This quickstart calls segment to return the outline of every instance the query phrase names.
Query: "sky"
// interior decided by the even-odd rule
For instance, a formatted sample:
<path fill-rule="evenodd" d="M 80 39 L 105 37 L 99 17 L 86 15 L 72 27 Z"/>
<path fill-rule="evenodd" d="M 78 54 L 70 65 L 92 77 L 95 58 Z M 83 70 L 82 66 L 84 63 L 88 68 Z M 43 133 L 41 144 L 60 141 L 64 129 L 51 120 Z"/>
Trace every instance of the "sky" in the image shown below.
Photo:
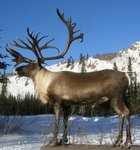
<path fill-rule="evenodd" d="M 80 29 L 82 33 L 84 33 L 84 42 L 77 41 L 73 42 L 69 50 L 65 56 L 65 59 L 68 59 L 71 55 L 75 60 L 79 59 L 80 53 L 87 54 L 91 56 L 98 54 L 117 52 L 123 49 L 128 47 L 132 44 L 140 40 L 140 0 L 68 0 L 5 0 L 0 0 L 0 27 L 3 31 L 0 32 L 0 45 L 1 47 L 0 52 L 4 54 L 6 53 L 4 47 L 6 43 L 11 44 L 13 40 L 17 39 L 19 37 L 26 41 L 27 34 L 26 33 L 26 28 L 29 27 L 31 32 L 32 30 L 35 33 L 41 32 L 40 36 L 48 35 L 50 36 L 43 41 L 48 41 L 53 38 L 56 39 L 50 44 L 56 46 L 60 49 L 61 53 L 65 46 L 68 37 L 67 33 L 67 29 L 57 16 L 56 11 L 57 8 L 64 13 L 66 18 L 72 17 L 73 22 L 76 22 L 76 29 Z M 32 54 L 25 50 L 17 49 L 20 53 L 29 58 L 35 59 Z M 47 49 L 44 57 L 47 56 L 57 55 L 57 51 L 51 49 Z M 5 60 L 12 65 L 7 69 L 8 73 L 14 69 L 11 57 Z M 65 60 L 61 59 L 56 61 L 47 61 L 46 63 L 50 65 Z"/>

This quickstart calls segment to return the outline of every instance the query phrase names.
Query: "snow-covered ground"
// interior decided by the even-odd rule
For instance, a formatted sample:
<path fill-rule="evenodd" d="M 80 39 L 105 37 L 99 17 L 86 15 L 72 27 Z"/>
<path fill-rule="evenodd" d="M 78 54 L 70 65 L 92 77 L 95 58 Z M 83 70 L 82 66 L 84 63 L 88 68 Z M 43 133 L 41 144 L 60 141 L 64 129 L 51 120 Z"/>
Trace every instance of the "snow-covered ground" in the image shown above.
<path fill-rule="evenodd" d="M 14 131 L 9 133 L 5 135 L 0 136 L 0 150 L 40 150 L 40 147 L 48 143 L 52 136 L 52 134 L 54 123 L 54 116 L 52 115 L 40 115 L 38 116 L 27 116 L 21 117 L 17 116 L 16 122 L 18 118 L 20 122 L 21 123 L 16 126 L 18 126 Z M 72 116 L 69 120 L 69 142 L 73 144 L 100 144 L 98 145 L 105 144 L 112 144 L 115 139 L 116 139 L 118 128 L 118 116 L 114 116 L 106 118 L 104 117 L 94 117 L 90 118 L 78 116 Z M 140 117 L 136 116 L 132 116 L 131 118 L 132 130 L 132 135 L 133 143 L 136 145 L 140 145 Z M 61 138 L 62 134 L 62 122 L 61 120 L 60 127 L 60 131 L 59 135 Z M 125 139 L 125 130 L 124 132 L 124 141 Z M 14 121 L 12 121 L 12 124 L 14 124 Z"/>

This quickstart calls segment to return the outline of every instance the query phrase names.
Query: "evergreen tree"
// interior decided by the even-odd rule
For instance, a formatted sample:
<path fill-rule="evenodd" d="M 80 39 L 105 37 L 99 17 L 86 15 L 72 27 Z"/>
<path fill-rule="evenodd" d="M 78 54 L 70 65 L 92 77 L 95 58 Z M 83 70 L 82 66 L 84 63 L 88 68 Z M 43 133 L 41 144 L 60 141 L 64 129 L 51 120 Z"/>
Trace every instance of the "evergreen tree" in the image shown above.
<path fill-rule="evenodd" d="M 81 54 L 80 55 L 80 59 L 79 64 L 81 64 L 81 72 L 84 73 L 86 72 L 86 61 L 85 63 L 86 59 L 85 55 Z M 86 107 L 87 108 L 86 106 L 80 106 L 79 109 L 79 113 L 83 115 L 84 116 L 88 115 L 87 114 L 86 109 L 87 111 Z M 90 107 L 87 109 L 92 109 Z"/>
<path fill-rule="evenodd" d="M 113 67 L 114 70 L 118 70 L 118 68 L 116 62 L 114 62 Z"/>
<path fill-rule="evenodd" d="M 5 61 L 2 60 L 7 57 L 7 56 L 0 53 L 0 82 L 2 85 L 1 94 L 4 95 L 6 94 L 6 90 L 8 79 L 6 75 L 6 69 L 8 65 Z"/>
<path fill-rule="evenodd" d="M 87 53 L 86 58 L 87 61 L 89 59 L 89 55 Z"/>
<path fill-rule="evenodd" d="M 74 58 L 73 60 L 72 56 L 70 56 L 67 61 L 67 65 L 66 68 L 69 68 L 69 66 L 72 70 L 74 67 Z"/>
<path fill-rule="evenodd" d="M 71 69 L 75 68 L 74 67 L 74 59 L 72 57 L 71 62 Z"/>
<path fill-rule="evenodd" d="M 128 60 L 128 74 L 131 80 L 131 82 L 133 82 L 133 75 L 132 62 L 131 57 L 129 57 Z M 131 84 L 132 84 L 133 83 L 131 83 Z"/>
<path fill-rule="evenodd" d="M 66 68 L 69 68 L 71 66 L 72 56 L 70 56 L 67 61 L 67 65 Z"/>
<path fill-rule="evenodd" d="M 128 70 L 127 71 L 130 78 L 130 84 L 128 92 L 128 98 L 131 99 L 133 91 L 133 72 L 132 67 L 131 58 L 129 56 L 128 61 Z"/>
<path fill-rule="evenodd" d="M 80 55 L 79 64 L 82 64 L 83 60 L 84 62 L 85 57 L 81 52 Z"/>
<path fill-rule="evenodd" d="M 86 64 L 85 60 L 86 62 L 85 54 L 84 56 L 81 52 L 80 57 L 79 64 L 81 64 L 81 71 L 82 73 L 86 72 Z"/>
<path fill-rule="evenodd" d="M 137 114 L 139 112 L 140 114 L 140 111 L 138 111 L 140 107 L 139 108 L 140 102 L 139 97 L 140 97 L 139 93 L 140 94 L 139 89 L 140 91 L 140 89 L 139 85 L 137 81 L 137 76 L 136 72 L 133 72 L 132 64 L 131 59 L 129 56 L 128 61 L 128 74 L 130 78 L 131 82 L 130 81 L 130 86 L 129 86 L 127 95 L 132 111 L 133 114 Z"/>
<path fill-rule="evenodd" d="M 86 72 L 86 63 L 84 59 L 81 65 L 81 71 L 82 73 Z"/>

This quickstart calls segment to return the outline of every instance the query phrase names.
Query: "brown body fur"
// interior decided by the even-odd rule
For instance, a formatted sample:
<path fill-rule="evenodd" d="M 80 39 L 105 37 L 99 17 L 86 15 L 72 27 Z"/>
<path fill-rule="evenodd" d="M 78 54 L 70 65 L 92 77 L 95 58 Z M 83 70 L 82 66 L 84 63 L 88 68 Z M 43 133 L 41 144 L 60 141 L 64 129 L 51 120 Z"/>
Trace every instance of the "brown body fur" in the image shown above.
<path fill-rule="evenodd" d="M 48 93 L 53 96 L 54 96 L 54 99 L 60 99 L 60 101 L 69 101 L 73 103 L 83 103 L 94 102 L 98 100 L 104 99 L 106 96 L 106 99 L 111 100 L 115 95 L 118 96 L 118 94 L 121 94 L 125 92 L 128 86 L 128 80 L 124 73 L 116 71 L 110 70 L 102 70 L 102 71 L 86 73 L 80 73 L 66 72 L 62 72 L 58 73 L 58 75 L 50 85 L 48 88 Z"/>

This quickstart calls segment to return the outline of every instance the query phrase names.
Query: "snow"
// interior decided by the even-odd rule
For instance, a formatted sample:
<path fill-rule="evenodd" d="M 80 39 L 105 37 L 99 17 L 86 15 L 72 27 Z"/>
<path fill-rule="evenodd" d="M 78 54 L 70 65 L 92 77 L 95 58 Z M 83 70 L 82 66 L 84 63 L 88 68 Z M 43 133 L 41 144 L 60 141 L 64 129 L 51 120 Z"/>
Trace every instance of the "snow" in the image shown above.
<path fill-rule="evenodd" d="M 21 116 L 23 117 L 18 116 L 19 120 L 20 122 L 21 120 L 21 125 L 15 130 L 4 135 L 0 136 L 0 150 L 39 150 L 41 146 L 42 146 L 48 143 L 52 137 L 52 135 L 54 124 L 54 115 L 40 115 L 36 116 Z M 72 116 L 69 120 L 69 128 L 68 132 L 69 142 L 73 144 L 94 144 L 98 145 L 107 144 L 112 144 L 116 138 L 118 130 L 118 125 L 119 123 L 118 116 L 114 116 L 106 118 L 104 117 L 93 117 Z M 140 145 L 140 117 L 138 116 L 132 116 L 131 118 L 132 130 L 132 136 L 133 144 L 136 145 Z M 60 126 L 60 130 L 59 137 L 63 136 L 62 135 L 62 120 L 61 118 Z M 125 135 L 126 137 L 125 130 L 124 131 L 124 142 L 125 140 Z"/>
<path fill-rule="evenodd" d="M 7 87 L 8 95 L 19 96 L 23 96 L 23 98 L 26 94 L 30 93 L 28 94 L 34 94 L 34 87 L 31 79 L 25 77 L 17 78 L 17 76 L 10 76 L 9 78 L 9 82 Z"/>

